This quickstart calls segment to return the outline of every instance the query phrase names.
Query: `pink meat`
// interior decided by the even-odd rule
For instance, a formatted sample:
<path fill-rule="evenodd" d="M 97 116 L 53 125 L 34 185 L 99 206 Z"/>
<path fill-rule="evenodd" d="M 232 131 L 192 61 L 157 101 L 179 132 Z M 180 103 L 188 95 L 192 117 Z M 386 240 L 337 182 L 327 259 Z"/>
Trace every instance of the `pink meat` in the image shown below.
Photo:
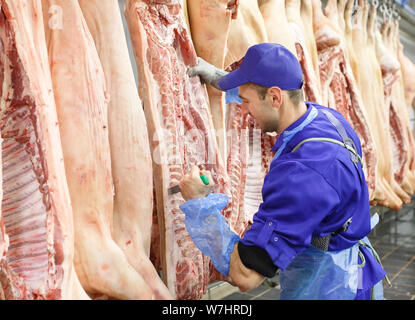
<path fill-rule="evenodd" d="M 249 153 L 248 145 L 249 133 L 247 126 L 247 115 L 243 114 L 241 106 L 236 103 L 231 103 L 227 105 L 227 128 L 228 146 L 227 171 L 230 179 L 231 189 L 232 203 L 231 224 L 235 226 L 235 230 L 240 234 L 245 230 L 248 221 L 244 217 L 244 187 L 246 182 Z"/>
<path fill-rule="evenodd" d="M 400 184 L 403 182 L 405 167 L 406 163 L 408 159 L 408 150 L 406 140 L 404 135 L 405 133 L 404 127 L 401 121 L 397 112 L 396 107 L 392 101 L 390 103 L 390 126 L 392 153 L 392 161 L 394 177 L 396 181 Z"/>
<path fill-rule="evenodd" d="M 95 45 L 77 0 L 43 0 L 45 15 L 59 8 L 63 14 L 48 16 L 50 22 L 61 19 L 60 23 L 50 24 L 45 29 L 48 48 L 48 54 L 57 112 L 60 123 L 60 132 L 65 163 L 65 168 L 74 216 L 75 246 L 74 262 L 79 279 L 87 292 L 93 297 L 104 294 L 117 299 L 152 299 L 153 293 L 142 277 L 131 265 L 123 250 L 118 246 L 113 237 L 114 188 L 111 161 L 111 151 L 108 133 L 109 128 L 108 105 L 110 98 L 106 87 L 104 71 Z"/>
<path fill-rule="evenodd" d="M 322 13 L 320 1 L 313 1 L 314 26 L 314 30 L 318 52 L 321 84 L 323 100 L 324 104 L 338 111 L 347 119 L 358 135 L 361 141 L 364 161 L 364 168 L 369 191 L 369 197 L 372 201 L 374 197 L 377 180 L 377 160 L 374 139 L 370 130 L 368 118 L 361 94 L 353 74 L 350 62 L 346 57 L 346 53 L 345 42 L 340 31 L 336 28 L 337 10 L 330 17 L 332 22 Z"/>
<path fill-rule="evenodd" d="M 153 202 L 153 185 L 152 166 L 146 122 L 141 102 L 139 98 L 128 52 L 127 44 L 124 37 L 120 37 L 124 32 L 117 0 L 78 0 L 92 36 L 102 64 L 110 97 L 108 111 L 109 138 L 111 155 L 111 166 L 115 192 L 113 212 L 114 226 L 114 238 L 118 245 L 124 252 L 130 264 L 140 274 L 153 292 L 155 299 L 172 299 L 167 288 L 159 277 L 149 258 L 152 224 Z"/>
<path fill-rule="evenodd" d="M 217 185 L 216 190 L 231 195 L 227 184 L 228 178 L 225 171 L 223 162 L 219 156 L 215 133 L 208 104 L 208 97 L 198 78 L 188 78 L 186 68 L 196 64 L 196 54 L 186 28 L 179 1 L 175 0 L 163 1 L 149 1 L 130 0 L 126 2 L 125 11 L 137 63 L 139 76 L 139 93 L 145 110 L 153 158 L 157 209 L 161 240 L 160 245 L 163 277 L 172 295 L 180 299 L 200 299 L 206 291 L 207 285 L 216 275 L 211 276 L 212 267 L 209 259 L 196 248 L 185 229 L 184 215 L 178 207 L 183 201 L 181 194 L 169 195 L 167 189 L 177 184 L 194 164 L 211 171 Z M 229 219 L 231 213 L 229 209 L 224 211 L 225 218 Z"/>
<path fill-rule="evenodd" d="M 253 216 L 257 211 L 259 206 L 262 201 L 262 188 L 264 179 L 269 170 L 273 155 L 270 151 L 276 141 L 276 137 L 263 133 L 253 117 L 243 111 L 240 104 L 233 102 L 227 105 L 227 127 L 228 147 L 227 170 L 230 180 L 232 195 L 232 205 L 231 224 L 239 235 L 242 235 L 253 221 Z M 230 72 L 239 68 L 243 60 L 243 58 L 229 66 L 226 70 Z"/>
<path fill-rule="evenodd" d="M 317 102 L 319 98 L 318 97 L 318 91 L 312 76 L 311 65 L 310 67 L 310 62 L 307 61 L 306 56 L 304 52 L 304 47 L 298 42 L 296 42 L 295 47 L 296 45 L 297 57 L 303 71 L 304 79 L 304 84 L 303 88 L 305 96 L 305 99 L 308 101 Z"/>
<path fill-rule="evenodd" d="M 73 282 L 79 285 L 72 269 L 73 247 L 72 213 L 64 168 L 60 136 L 47 56 L 41 6 L 39 1 L 10 1 L 2 0 L 1 4 L 0 21 L 0 57 L 2 71 L 0 89 L 1 102 L 0 125 L 2 144 L 2 188 L 3 192 L 0 228 L 0 298 L 9 299 L 72 299 Z"/>
<path fill-rule="evenodd" d="M 392 154 L 392 165 L 394 177 L 398 184 L 402 183 L 406 164 L 408 160 L 408 145 L 409 141 L 406 140 L 404 125 L 401 121 L 397 107 L 397 102 L 392 95 L 392 89 L 394 85 L 399 79 L 399 64 L 393 60 L 389 59 L 387 53 L 383 56 L 379 58 L 380 61 L 382 74 L 383 86 L 386 107 L 389 109 L 389 116 L 390 130 Z"/>
<path fill-rule="evenodd" d="M 368 125 L 367 118 L 364 112 L 363 102 L 362 100 L 351 70 L 347 60 L 346 60 L 344 51 L 340 48 L 336 66 L 336 70 L 333 77 L 333 80 L 330 84 L 330 89 L 334 97 L 336 109 L 343 114 L 355 130 L 361 140 L 366 176 L 369 192 L 370 199 L 374 193 L 376 185 L 376 162 L 377 164 L 374 142 Z"/>
<path fill-rule="evenodd" d="M 262 188 L 265 177 L 269 170 L 270 165 L 273 158 L 273 154 L 271 150 L 276 141 L 276 137 L 263 133 L 253 117 L 249 116 L 247 120 L 247 125 L 245 130 L 247 130 L 249 134 L 246 142 L 249 149 L 247 168 L 247 175 L 244 190 L 244 203 L 243 210 L 241 207 L 240 215 L 245 215 L 245 223 L 251 224 L 253 220 L 253 216 L 257 211 L 263 200 L 262 197 Z"/>

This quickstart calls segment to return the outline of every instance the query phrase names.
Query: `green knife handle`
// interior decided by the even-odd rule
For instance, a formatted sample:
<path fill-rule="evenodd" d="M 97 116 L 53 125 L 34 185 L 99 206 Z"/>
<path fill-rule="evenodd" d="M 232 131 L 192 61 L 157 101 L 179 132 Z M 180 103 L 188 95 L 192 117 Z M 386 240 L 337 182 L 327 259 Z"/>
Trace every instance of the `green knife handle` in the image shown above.
<path fill-rule="evenodd" d="M 209 185 L 209 178 L 205 175 L 201 175 L 200 177 L 203 182 L 205 185 Z"/>

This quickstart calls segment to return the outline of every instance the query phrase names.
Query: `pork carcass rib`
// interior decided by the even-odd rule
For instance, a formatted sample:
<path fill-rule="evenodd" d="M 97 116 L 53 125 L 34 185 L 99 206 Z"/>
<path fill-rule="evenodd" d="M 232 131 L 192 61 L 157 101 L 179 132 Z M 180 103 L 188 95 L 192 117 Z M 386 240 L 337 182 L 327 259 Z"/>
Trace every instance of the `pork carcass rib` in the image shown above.
<path fill-rule="evenodd" d="M 74 239 L 73 234 L 72 211 L 64 166 L 59 129 L 47 55 L 41 3 L 35 0 L 1 1 L 0 24 L 1 85 L 0 94 L 0 125 L 2 140 L 2 178 L 3 185 L 2 212 L 0 220 L 1 248 L 0 267 L 0 299 L 75 299 L 88 298 L 79 283 L 73 268 Z"/>
<path fill-rule="evenodd" d="M 222 0 L 211 3 L 193 0 L 188 2 L 191 31 L 197 54 L 202 58 L 220 68 L 224 68 L 226 52 L 239 52 L 234 48 L 243 48 L 247 42 L 242 38 L 235 38 L 235 31 L 240 31 L 237 26 L 244 26 L 245 35 L 254 34 L 255 28 L 250 28 L 250 24 L 242 23 L 247 20 L 252 23 L 256 23 L 259 27 L 263 25 L 260 20 L 247 19 L 247 17 L 255 15 L 261 19 L 260 13 L 255 4 L 249 6 L 246 0 L 241 1 L 237 11 L 231 6 L 235 1 Z M 247 176 L 248 158 L 248 146 L 249 130 L 247 124 L 247 114 L 243 116 L 241 106 L 232 102 L 225 107 L 221 107 L 225 102 L 220 91 L 207 87 L 208 91 L 212 113 L 214 115 L 213 108 L 215 104 L 220 106 L 226 113 L 225 130 L 221 129 L 227 138 L 225 155 L 226 155 L 227 172 L 230 179 L 232 202 L 232 212 L 230 216 L 230 224 L 238 234 L 242 234 L 246 229 L 248 221 L 245 216 L 244 203 L 244 187 Z M 235 16 L 231 12 L 238 12 L 237 21 L 231 21 L 231 17 Z M 230 36 L 231 22 L 233 31 Z M 260 151 L 258 159 L 261 160 Z M 258 175 L 253 178 L 258 180 Z"/>
<path fill-rule="evenodd" d="M 403 47 L 399 38 L 399 24 L 397 20 L 393 24 L 392 31 L 389 38 L 389 49 L 394 53 L 400 64 L 399 77 L 397 83 L 393 86 L 392 91 L 393 100 L 396 101 L 396 106 L 398 110 L 405 128 L 405 134 L 408 145 L 408 158 L 402 186 L 408 194 L 413 194 L 415 191 L 415 143 L 410 120 L 410 109 L 415 106 L 415 104 L 410 102 L 415 102 L 415 84 L 414 80 L 415 72 L 415 67 L 412 63 L 403 53 Z"/>
<path fill-rule="evenodd" d="M 320 78 L 322 82 L 323 94 L 324 99 L 327 106 L 337 110 L 347 119 L 358 135 L 361 141 L 363 154 L 365 175 L 368 186 L 370 200 L 374 200 L 377 175 L 377 158 L 374 139 L 370 130 L 368 116 L 358 87 L 355 80 L 347 53 L 345 33 L 343 28 L 335 27 L 340 25 L 338 17 L 339 14 L 336 1 L 329 1 L 326 7 L 326 15 L 323 14 L 320 1 L 313 1 L 313 18 L 320 63 Z M 344 6 L 340 6 L 340 9 L 344 10 Z"/>
<path fill-rule="evenodd" d="M 252 220 L 252 216 L 256 213 L 262 200 L 262 188 L 264 177 L 268 171 L 268 167 L 272 157 L 270 150 L 272 146 L 272 137 L 262 133 L 255 120 L 243 111 L 240 104 L 231 101 L 227 106 L 227 135 L 228 139 L 227 170 L 230 180 L 233 202 L 231 218 L 233 222 L 231 223 L 240 234 L 244 233 Z M 279 37 L 288 46 L 291 36 L 281 35 L 272 31 L 272 26 L 276 26 L 270 20 L 272 15 L 278 21 L 280 26 L 285 26 L 287 30 L 289 25 L 286 21 L 284 12 L 275 11 L 282 6 L 272 1 L 259 1 L 260 8 L 254 1 L 244 0 L 239 3 L 237 19 L 232 21 L 227 46 L 228 51 L 225 64 L 233 63 L 227 66 L 227 71 L 233 71 L 239 67 L 248 48 L 256 44 L 270 40 L 278 42 Z M 266 8 L 274 10 L 264 15 Z M 294 42 L 291 42 L 291 49 L 295 48 Z"/>
<path fill-rule="evenodd" d="M 181 179 L 193 165 L 198 165 L 212 172 L 218 192 L 223 192 L 229 196 L 228 179 L 223 162 L 219 153 L 205 88 L 201 84 L 198 77 L 188 78 L 186 69 L 197 64 L 197 57 L 185 23 L 180 1 L 176 0 L 155 1 L 128 0 L 125 5 L 125 13 L 137 62 L 139 79 L 139 93 L 144 105 L 153 159 L 154 180 L 156 191 L 156 201 L 160 228 L 162 269 L 164 278 L 172 295 L 180 299 L 200 299 L 205 292 L 211 278 L 210 274 L 212 266 L 209 258 L 205 257 L 195 246 L 185 229 L 184 215 L 178 207 L 183 201 L 181 194 L 168 195 L 168 188 L 178 184 Z M 229 219 L 229 210 L 224 210 L 225 219 Z"/>
<path fill-rule="evenodd" d="M 408 142 L 406 138 L 406 131 L 398 107 L 399 101 L 395 101 L 392 91 L 393 86 L 399 85 L 399 76 L 400 64 L 394 55 L 395 53 L 386 47 L 378 28 L 375 29 L 376 50 L 377 58 L 381 67 L 383 81 L 383 85 L 385 101 L 385 106 L 387 109 L 390 126 L 391 161 L 393 172 L 393 184 L 401 185 L 404 179 L 404 175 L 408 159 Z M 403 190 L 399 187 L 395 186 L 398 195 L 404 203 L 410 203 L 410 196 Z M 384 42 L 388 45 L 387 41 Z"/>
<path fill-rule="evenodd" d="M 362 98 L 368 115 L 369 125 L 370 130 L 374 138 L 377 155 L 378 165 L 376 184 L 375 195 L 373 204 L 379 204 L 396 209 L 398 209 L 402 206 L 402 202 L 393 189 L 391 185 L 392 173 L 392 168 L 389 156 L 391 151 L 389 140 L 389 116 L 386 112 L 383 89 L 381 68 L 377 60 L 375 50 L 374 25 L 374 16 L 369 14 L 368 2 L 360 1 L 352 23 L 346 20 L 346 34 L 351 33 L 346 36 L 347 41 L 351 41 L 348 45 L 348 52 L 353 52 L 356 58 L 355 63 L 351 63 L 356 82 L 362 94 Z M 353 18 L 350 12 L 352 10 L 352 5 L 350 2 L 346 8 L 348 20 Z"/>
<path fill-rule="evenodd" d="M 109 96 L 106 91 L 105 76 L 96 48 L 77 1 L 71 0 L 43 0 L 44 8 L 43 12 L 48 22 L 45 29 L 48 47 L 49 59 L 65 162 L 65 168 L 74 215 L 75 247 L 74 259 L 76 271 L 85 290 L 92 296 L 103 294 L 118 299 L 150 299 L 153 293 L 142 277 L 129 263 L 124 253 L 116 243 L 112 236 L 114 193 L 111 170 L 111 158 L 108 131 L 108 104 Z"/>

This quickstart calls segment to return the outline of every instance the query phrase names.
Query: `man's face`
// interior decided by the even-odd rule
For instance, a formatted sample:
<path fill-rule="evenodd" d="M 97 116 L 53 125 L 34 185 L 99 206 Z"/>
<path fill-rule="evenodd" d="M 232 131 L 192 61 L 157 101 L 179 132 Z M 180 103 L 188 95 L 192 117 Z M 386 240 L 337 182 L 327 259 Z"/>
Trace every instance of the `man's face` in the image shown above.
<path fill-rule="evenodd" d="M 255 118 L 256 121 L 263 132 L 278 132 L 279 120 L 279 114 L 278 109 L 273 106 L 270 99 L 268 96 L 268 93 L 264 100 L 260 96 L 257 91 L 248 84 L 245 84 L 239 87 L 239 95 L 242 100 L 242 108 L 244 112 L 248 113 Z"/>

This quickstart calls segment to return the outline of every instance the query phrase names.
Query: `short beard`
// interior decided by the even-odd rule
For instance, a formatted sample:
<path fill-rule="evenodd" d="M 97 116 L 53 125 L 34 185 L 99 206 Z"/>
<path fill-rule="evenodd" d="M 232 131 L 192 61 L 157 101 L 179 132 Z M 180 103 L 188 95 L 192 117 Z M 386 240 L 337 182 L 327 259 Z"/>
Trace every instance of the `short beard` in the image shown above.
<path fill-rule="evenodd" d="M 262 130 L 263 133 L 274 133 L 274 132 L 278 133 L 279 123 L 279 119 L 276 121 L 270 121 L 264 124 L 264 128 Z"/>
<path fill-rule="evenodd" d="M 272 133 L 277 132 L 278 134 L 278 130 L 280 126 L 280 120 L 278 116 L 278 119 L 274 120 L 269 120 L 265 123 L 263 123 L 263 127 L 262 132 L 265 133 Z M 264 103 L 265 105 L 265 102 Z"/>

